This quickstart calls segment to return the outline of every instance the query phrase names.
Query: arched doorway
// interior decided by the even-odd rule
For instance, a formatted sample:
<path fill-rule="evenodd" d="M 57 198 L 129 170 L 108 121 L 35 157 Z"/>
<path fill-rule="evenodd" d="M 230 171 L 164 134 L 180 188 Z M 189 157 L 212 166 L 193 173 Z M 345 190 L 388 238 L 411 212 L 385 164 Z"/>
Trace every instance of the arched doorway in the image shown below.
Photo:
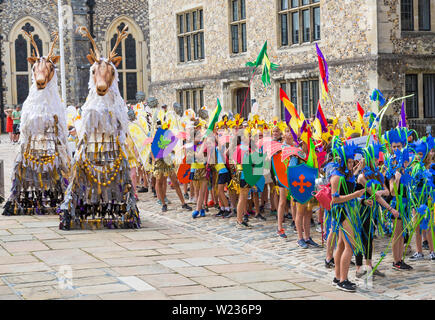
<path fill-rule="evenodd" d="M 241 87 L 243 88 L 238 88 L 234 90 L 233 99 L 233 101 L 235 101 L 236 112 L 240 114 L 244 119 L 248 119 L 249 114 L 251 111 L 251 95 L 250 91 L 248 87 Z"/>

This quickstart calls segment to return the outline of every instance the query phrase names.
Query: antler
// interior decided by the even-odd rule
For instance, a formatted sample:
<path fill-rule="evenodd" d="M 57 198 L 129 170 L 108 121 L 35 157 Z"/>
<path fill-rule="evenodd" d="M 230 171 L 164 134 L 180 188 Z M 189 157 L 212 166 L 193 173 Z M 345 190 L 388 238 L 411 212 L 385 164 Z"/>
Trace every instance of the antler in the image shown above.
<path fill-rule="evenodd" d="M 127 38 L 128 34 L 127 29 L 128 29 L 128 25 L 125 25 L 125 26 L 121 32 L 117 28 L 117 34 L 118 34 L 116 42 L 108 58 L 110 62 L 114 57 L 118 56 L 117 55 L 116 50 L 119 45 L 123 39 Z"/>
<path fill-rule="evenodd" d="M 81 34 L 82 37 L 86 37 L 90 40 L 92 45 L 94 49 L 94 51 L 91 49 L 90 48 L 90 52 L 95 61 L 99 61 L 101 56 L 100 57 L 100 53 L 96 45 L 94 40 L 90 34 L 88 30 L 85 26 L 82 26 L 77 28 L 76 32 Z"/>
<path fill-rule="evenodd" d="M 28 32 L 24 30 L 23 29 L 23 33 L 28 37 L 31 42 L 32 46 L 33 46 L 35 51 L 32 51 L 32 56 L 38 58 L 39 60 L 40 56 L 39 51 L 36 43 L 32 35 Z M 36 54 L 35 56 L 35 52 L 36 50 Z"/>
<path fill-rule="evenodd" d="M 54 36 L 54 39 L 51 47 L 47 56 L 47 60 L 50 60 L 53 56 L 54 47 L 55 47 L 57 41 L 59 36 L 58 32 L 54 32 L 53 31 L 52 36 Z"/>

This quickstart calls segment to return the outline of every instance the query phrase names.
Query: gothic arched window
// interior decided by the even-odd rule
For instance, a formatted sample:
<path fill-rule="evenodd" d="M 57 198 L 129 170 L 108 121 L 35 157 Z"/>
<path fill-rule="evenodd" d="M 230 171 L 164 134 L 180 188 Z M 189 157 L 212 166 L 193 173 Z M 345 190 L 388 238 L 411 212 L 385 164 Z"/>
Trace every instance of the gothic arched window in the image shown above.
<path fill-rule="evenodd" d="M 142 53 L 143 55 L 142 48 L 143 37 L 139 27 L 136 26 L 134 22 L 130 21 L 126 18 L 122 18 L 116 22 L 118 23 L 113 23 L 111 28 L 108 29 L 109 42 L 110 47 L 108 47 L 109 53 L 115 44 L 117 37 L 117 30 L 121 31 L 127 24 L 128 27 L 129 36 L 123 40 L 116 50 L 117 54 L 123 58 L 117 69 L 119 76 L 119 88 L 121 96 L 127 101 L 134 102 L 137 91 L 145 91 L 143 77 L 144 72 L 141 60 L 143 60 Z"/>
<path fill-rule="evenodd" d="M 48 43 L 50 38 L 46 39 L 48 34 L 32 21 L 26 21 L 27 19 L 22 22 L 17 24 L 10 33 L 11 41 L 11 75 L 12 99 L 12 104 L 22 104 L 28 96 L 29 90 L 32 83 L 32 74 L 31 69 L 32 67 L 26 59 L 31 56 L 34 49 L 31 44 L 29 39 L 25 37 L 22 31 L 28 32 L 32 34 L 37 45 L 40 56 L 44 55 L 44 49 Z M 46 43 L 42 40 L 41 36 L 48 42 Z"/>
<path fill-rule="evenodd" d="M 130 33 L 127 38 L 123 40 L 116 50 L 117 54 L 123 58 L 120 65 L 118 66 L 119 82 L 119 89 L 122 97 L 126 100 L 135 100 L 137 89 L 137 75 L 136 50 L 136 42 L 132 34 Z M 117 34 L 114 34 L 111 40 L 111 48 L 115 45 L 117 38 Z M 118 27 L 119 30 L 121 30 L 125 27 L 125 23 L 121 23 Z"/>

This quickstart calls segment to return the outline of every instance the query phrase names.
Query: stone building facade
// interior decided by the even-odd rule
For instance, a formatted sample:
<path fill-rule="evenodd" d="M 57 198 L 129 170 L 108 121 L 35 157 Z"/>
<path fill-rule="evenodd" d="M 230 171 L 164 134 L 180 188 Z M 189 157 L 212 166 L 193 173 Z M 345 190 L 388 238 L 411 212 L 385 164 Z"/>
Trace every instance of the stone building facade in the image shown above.
<path fill-rule="evenodd" d="M 107 55 L 115 41 L 116 29 L 121 27 L 126 23 L 129 27 L 130 37 L 123 41 L 118 51 L 124 58 L 119 68 L 121 92 L 126 100 L 134 101 L 136 92 L 141 91 L 147 92 L 150 80 L 148 5 L 148 0 L 111 1 L 113 0 L 62 0 L 62 5 L 64 25 L 65 66 L 67 105 L 82 105 L 86 98 L 88 93 L 89 70 L 90 66 L 86 57 L 90 47 L 89 40 L 83 38 L 75 32 L 78 26 L 86 26 L 95 37 L 96 42 L 103 56 Z M 5 123 L 3 109 L 23 102 L 26 97 L 31 84 L 30 67 L 26 60 L 30 52 L 30 44 L 22 35 L 22 29 L 32 31 L 38 43 L 42 48 L 43 54 L 47 54 L 51 39 L 51 33 L 58 30 L 58 21 L 57 0 L 26 0 L 18 1 L 4 0 L 0 2 L 1 38 L 1 83 L 2 93 L 1 114 L 2 132 L 4 131 Z M 60 82 L 60 68 L 58 64 L 58 77 Z M 55 52 L 59 53 L 58 44 Z"/>
<path fill-rule="evenodd" d="M 356 100 L 367 110 L 377 111 L 378 106 L 370 101 L 369 97 L 374 88 L 380 89 L 387 98 L 415 94 L 414 98 L 407 100 L 407 116 L 412 126 L 420 129 L 435 120 L 435 0 L 153 0 L 62 0 L 65 31 L 65 71 L 67 83 L 67 104 L 83 104 L 88 92 L 89 66 L 86 56 L 90 43 L 74 32 L 79 25 L 86 25 L 93 34 L 102 53 L 106 55 L 115 39 L 116 29 L 128 23 L 131 37 L 125 40 L 120 49 L 125 57 L 120 68 L 120 88 L 125 100 L 134 100 L 135 91 L 144 91 L 147 97 L 156 96 L 160 103 L 172 104 L 177 101 L 187 108 L 199 109 L 203 105 L 213 109 L 219 97 L 225 111 L 249 113 L 254 101 L 258 102 L 260 114 L 268 118 L 284 116 L 278 92 L 281 87 L 306 117 L 315 113 L 320 93 L 320 82 L 315 44 L 319 45 L 329 64 L 329 88 L 332 99 L 321 103 L 327 116 L 356 117 Z M 5 124 L 3 108 L 13 106 L 23 101 L 31 81 L 29 64 L 23 62 L 30 51 L 30 44 L 19 39 L 22 28 L 29 28 L 38 38 L 44 52 L 48 50 L 51 32 L 57 31 L 57 7 L 54 0 L 0 0 L 1 116 L 2 131 Z M 280 65 L 278 70 L 271 72 L 271 85 L 264 88 L 259 70 L 252 78 L 252 70 L 245 66 L 246 62 L 255 60 L 265 41 L 268 41 L 268 54 L 271 61 Z M 389 110 L 391 124 L 395 125 L 400 106 L 399 101 Z"/>
<path fill-rule="evenodd" d="M 413 123 L 432 121 L 430 112 L 423 111 L 435 108 L 435 88 L 430 86 L 435 70 L 435 1 L 431 0 L 427 2 L 429 10 L 429 30 L 420 30 L 418 19 L 428 19 L 420 5 L 426 1 L 372 0 L 209 0 L 178 0 L 169 5 L 164 0 L 150 0 L 150 20 L 151 76 L 150 94 L 156 96 L 160 102 L 168 104 L 178 101 L 185 107 L 198 107 L 205 105 L 212 109 L 216 104 L 216 99 L 220 97 L 225 111 L 240 112 L 242 106 L 249 109 L 251 100 L 257 101 L 264 117 L 282 116 L 282 108 L 279 98 L 279 88 L 283 88 L 291 99 L 306 116 L 314 114 L 320 94 L 318 65 L 315 44 L 319 45 L 329 65 L 329 89 L 332 100 L 323 102 L 323 109 L 328 117 L 338 113 L 344 119 L 357 117 L 356 102 L 360 103 L 366 111 L 375 111 L 379 108 L 370 101 L 369 97 L 374 88 L 380 89 L 387 98 L 403 96 L 411 90 L 405 88 L 406 76 L 417 74 L 418 102 L 407 102 L 407 109 L 417 108 L 419 112 L 409 111 L 410 115 L 417 118 Z M 260 71 L 254 77 L 248 93 L 246 93 L 253 72 L 244 65 L 249 61 L 254 61 L 267 39 L 268 45 L 268 54 L 271 61 L 280 65 L 278 70 L 271 72 L 272 84 L 267 89 L 262 85 Z M 411 2 L 415 30 L 404 31 L 402 10 Z M 398 101 L 389 112 L 393 118 L 401 108 Z M 194 30 L 193 21 L 194 11 L 199 23 Z M 191 47 L 190 60 L 187 54 L 188 40 Z M 194 40 L 195 33 L 201 33 L 198 40 Z M 186 30 L 186 23 L 190 24 L 190 30 Z"/>

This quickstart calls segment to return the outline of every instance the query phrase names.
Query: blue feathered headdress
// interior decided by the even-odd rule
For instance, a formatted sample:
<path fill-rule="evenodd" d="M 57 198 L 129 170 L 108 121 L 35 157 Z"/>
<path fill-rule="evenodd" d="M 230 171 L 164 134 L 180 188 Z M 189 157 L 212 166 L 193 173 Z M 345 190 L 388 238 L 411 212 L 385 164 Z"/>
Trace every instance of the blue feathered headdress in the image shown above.
<path fill-rule="evenodd" d="M 340 159 L 340 167 L 345 167 L 348 159 L 354 159 L 357 153 L 358 154 L 362 154 L 362 149 L 358 146 L 352 142 L 348 142 L 344 145 L 341 140 L 337 137 L 335 137 L 332 144 L 332 151 L 334 155 Z"/>
<path fill-rule="evenodd" d="M 404 146 L 408 145 L 407 144 L 408 135 L 408 130 L 405 126 L 401 128 L 396 128 L 386 132 L 385 131 L 384 138 L 390 145 L 393 143 L 400 143 Z"/>
<path fill-rule="evenodd" d="M 375 172 L 376 171 L 376 167 L 374 163 L 372 162 L 374 162 L 375 159 L 379 159 L 380 153 L 381 152 L 386 152 L 386 148 L 385 145 L 377 142 L 374 142 L 366 148 L 362 149 L 362 153 L 365 159 L 366 167 L 365 165 L 364 172 L 367 175 L 375 174 L 374 173 L 368 164 L 373 163 L 373 168 L 375 168 Z"/>
<path fill-rule="evenodd" d="M 422 161 L 425 159 L 429 151 L 433 148 L 434 148 L 435 144 L 434 138 L 430 135 L 428 137 L 424 137 L 416 142 L 411 144 L 410 145 L 410 146 L 417 155 L 417 153 L 421 153 L 423 154 Z"/>

